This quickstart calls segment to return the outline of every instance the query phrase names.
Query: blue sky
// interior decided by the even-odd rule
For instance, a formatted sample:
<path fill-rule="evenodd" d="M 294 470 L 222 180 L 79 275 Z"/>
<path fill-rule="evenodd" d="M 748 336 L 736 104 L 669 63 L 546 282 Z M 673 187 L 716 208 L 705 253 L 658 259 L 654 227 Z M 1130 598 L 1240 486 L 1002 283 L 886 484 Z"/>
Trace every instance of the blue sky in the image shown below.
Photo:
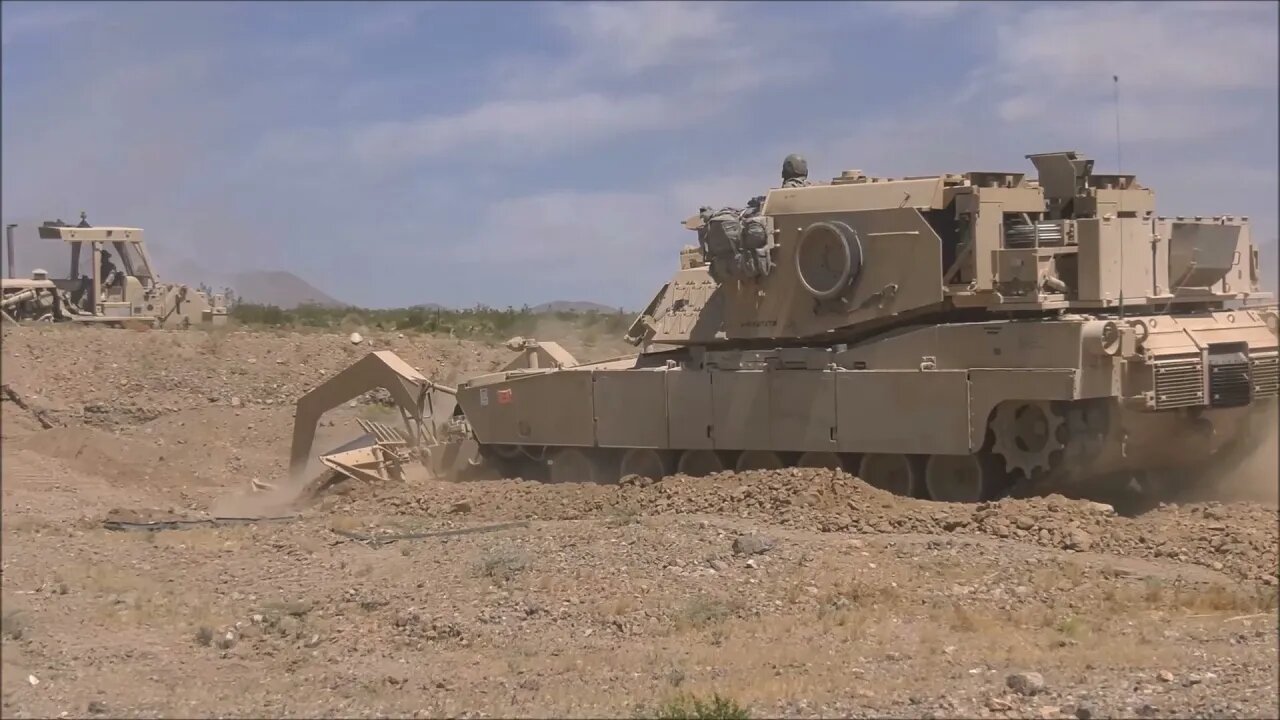
<path fill-rule="evenodd" d="M 92 223 L 144 226 L 159 261 L 173 267 L 201 259 L 210 274 L 257 269 L 289 269 L 343 300 L 372 307 L 421 303 L 514 305 L 580 298 L 639 308 L 676 267 L 678 249 L 696 238 L 677 224 L 701 205 L 741 204 L 773 184 L 787 152 L 806 154 L 813 177 L 826 179 L 852 167 L 883 176 L 993 169 L 1031 172 L 1027 153 L 1077 148 L 1110 172 L 1117 164 L 1111 76 L 1120 74 L 1124 169 L 1155 189 L 1161 214 L 1248 214 L 1272 264 L 1277 232 L 1277 5 L 1273 3 L 599 3 L 3 3 L 3 221 L 27 224 L 87 210 Z"/>

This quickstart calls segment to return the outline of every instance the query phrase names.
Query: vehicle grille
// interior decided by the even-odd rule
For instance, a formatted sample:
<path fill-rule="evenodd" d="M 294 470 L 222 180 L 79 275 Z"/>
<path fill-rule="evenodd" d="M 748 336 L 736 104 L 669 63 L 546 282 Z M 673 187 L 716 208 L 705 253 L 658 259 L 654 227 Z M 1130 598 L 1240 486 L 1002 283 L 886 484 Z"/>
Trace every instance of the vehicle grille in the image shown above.
<path fill-rule="evenodd" d="M 1198 357 L 1182 358 L 1159 361 L 1153 364 L 1154 388 L 1152 407 L 1158 410 L 1203 405 L 1205 397 L 1204 378 L 1202 365 Z"/>
<path fill-rule="evenodd" d="M 1253 393 L 1255 397 L 1268 397 L 1277 396 L 1280 385 L 1280 358 L 1274 355 L 1253 358 L 1251 365 L 1251 370 L 1253 385 Z"/>
<path fill-rule="evenodd" d="M 1214 407 L 1235 407 L 1249 404 L 1252 398 L 1252 383 L 1250 375 L 1250 363 L 1247 352 L 1247 346 L 1242 343 L 1210 345 L 1208 358 L 1209 368 L 1209 404 Z"/>
<path fill-rule="evenodd" d="M 1214 407 L 1230 407 L 1250 404 L 1252 395 L 1249 363 L 1231 363 L 1211 366 L 1210 371 L 1210 404 Z"/>
<path fill-rule="evenodd" d="M 1027 248 L 1035 246 L 1038 237 L 1040 246 L 1057 246 L 1063 244 L 1065 235 L 1063 221 L 1042 221 L 1030 225 L 1024 222 L 1010 223 L 1005 225 L 1005 247 L 1010 249 L 1019 248 Z"/>

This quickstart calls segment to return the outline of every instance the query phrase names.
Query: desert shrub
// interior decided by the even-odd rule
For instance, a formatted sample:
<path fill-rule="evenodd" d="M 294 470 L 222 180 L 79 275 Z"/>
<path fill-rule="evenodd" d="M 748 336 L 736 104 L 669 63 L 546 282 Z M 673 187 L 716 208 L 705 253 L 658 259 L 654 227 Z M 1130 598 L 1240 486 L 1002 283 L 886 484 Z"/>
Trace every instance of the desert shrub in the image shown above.
<path fill-rule="evenodd" d="M 234 306 L 229 313 L 231 318 L 246 325 L 261 325 L 278 327 L 290 324 L 295 320 L 291 314 L 273 305 L 263 305 L 247 303 L 241 303 Z"/>
<path fill-rule="evenodd" d="M 403 308 L 373 309 L 345 306 L 341 307 L 306 304 L 290 309 L 283 309 L 272 305 L 238 302 L 229 309 L 230 318 L 238 324 L 251 327 L 341 329 L 363 326 L 377 329 L 436 334 L 451 334 L 459 338 L 500 341 L 516 335 L 534 335 L 541 319 L 552 318 L 577 328 L 592 336 L 621 336 L 632 323 L 632 315 L 621 310 L 617 312 L 580 312 L 535 313 L 528 305 L 521 308 L 508 307 L 500 309 L 482 305 L 465 309 L 458 309 L 417 306 Z"/>
<path fill-rule="evenodd" d="M 749 710 L 735 701 L 715 693 L 708 701 L 689 694 L 681 694 L 662 704 L 658 709 L 655 717 L 660 720 L 746 720 L 750 717 Z"/>
<path fill-rule="evenodd" d="M 4 611 L 0 619 L 0 636 L 7 640 L 19 640 L 28 635 L 31 624 L 29 616 L 21 610 L 11 609 Z"/>

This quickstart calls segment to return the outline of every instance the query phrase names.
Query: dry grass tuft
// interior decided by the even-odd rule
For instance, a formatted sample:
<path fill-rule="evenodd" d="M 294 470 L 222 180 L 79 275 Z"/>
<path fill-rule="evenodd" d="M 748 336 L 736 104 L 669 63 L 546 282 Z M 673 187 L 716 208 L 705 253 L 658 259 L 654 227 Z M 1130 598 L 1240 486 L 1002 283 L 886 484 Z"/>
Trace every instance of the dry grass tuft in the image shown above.
<path fill-rule="evenodd" d="M 613 528 L 631 525 L 638 523 L 642 515 L 638 509 L 632 506 L 617 506 L 609 509 L 608 513 L 604 521 L 604 526 Z"/>
<path fill-rule="evenodd" d="M 880 606 L 890 606 L 902 601 L 904 597 L 901 589 L 888 585 L 874 585 L 855 579 L 845 579 L 838 581 L 827 590 L 818 594 L 820 605 L 837 608 L 850 607 L 868 609 Z"/>
<path fill-rule="evenodd" d="M 619 596 L 600 603 L 598 611 L 601 616 L 606 617 L 616 617 L 628 614 L 639 608 L 634 597 L 626 596 Z"/>
<path fill-rule="evenodd" d="M 480 571 L 483 576 L 491 578 L 500 582 L 505 582 L 510 580 L 520 573 L 528 569 L 531 563 L 528 556 L 522 552 L 510 549 L 498 549 L 491 552 L 482 559 Z"/>
<path fill-rule="evenodd" d="M 0 636 L 7 640 L 19 640 L 29 636 L 31 625 L 30 616 L 22 609 L 10 609 L 4 611 L 0 618 Z"/>
<path fill-rule="evenodd" d="M 1274 612 L 1278 606 L 1278 597 L 1277 588 L 1273 586 L 1231 586 L 1214 585 L 1206 588 L 1184 588 L 1173 591 L 1167 602 L 1176 608 L 1195 613 L 1214 612 L 1253 613 Z"/>
<path fill-rule="evenodd" d="M 1092 631 L 1089 625 L 1083 618 L 1074 615 L 1070 615 L 1061 619 L 1055 627 L 1058 632 L 1070 639 L 1077 640 L 1090 635 Z"/>
<path fill-rule="evenodd" d="M 675 623 L 676 628 L 682 630 L 691 630 L 704 629 L 723 622 L 734 615 L 741 607 L 741 603 L 705 596 L 691 599 L 676 616 Z"/>
<path fill-rule="evenodd" d="M 1193 614 L 1232 613 L 1244 614 L 1275 611 L 1279 606 L 1277 588 L 1258 585 L 1216 585 L 1170 586 L 1158 578 L 1148 578 L 1139 586 L 1108 588 L 1104 593 L 1100 610 L 1111 615 L 1125 615 L 1141 611 L 1180 611 Z"/>
<path fill-rule="evenodd" d="M 654 717 L 658 720 L 747 720 L 750 716 L 749 710 L 731 699 L 723 697 L 717 693 L 713 693 L 712 697 L 706 700 L 690 694 L 680 694 L 668 700 L 659 706 Z"/>

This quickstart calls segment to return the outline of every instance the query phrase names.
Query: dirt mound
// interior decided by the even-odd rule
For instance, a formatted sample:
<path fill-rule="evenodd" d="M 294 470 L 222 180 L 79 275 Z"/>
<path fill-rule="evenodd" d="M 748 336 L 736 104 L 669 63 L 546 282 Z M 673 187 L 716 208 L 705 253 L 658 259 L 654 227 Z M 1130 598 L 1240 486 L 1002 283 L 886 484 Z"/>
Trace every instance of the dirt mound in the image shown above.
<path fill-rule="evenodd" d="M 719 474 L 703 478 L 675 476 L 644 487 L 626 485 L 546 484 L 524 481 L 487 481 L 365 490 L 330 503 L 354 514 L 385 512 L 448 517 L 464 506 L 477 517 L 571 520 L 604 515 L 722 515 L 826 532 L 983 535 L 1076 552 L 1104 552 L 1144 558 L 1173 558 L 1265 584 L 1277 584 L 1278 512 L 1249 503 L 1166 505 L 1136 518 L 1118 516 L 1110 505 L 1056 496 L 973 505 L 940 503 L 897 496 L 872 487 L 847 473 L 827 470 L 791 469 Z"/>
<path fill-rule="evenodd" d="M 76 470 L 127 484 L 143 483 L 160 470 L 158 466 L 164 457 L 163 449 L 152 444 L 121 437 L 98 429 L 77 427 L 60 427 L 31 434 L 11 441 L 14 449 L 25 450 L 64 461 Z"/>
<path fill-rule="evenodd" d="M 284 332 L 262 333 L 224 329 L 174 331 L 123 332 L 106 328 L 25 327 L 4 332 L 4 382 L 48 411 L 59 424 L 86 424 L 110 429 L 143 424 L 172 413 L 204 407 L 291 406 L 303 393 L 373 350 L 391 350 L 428 376 L 447 382 L 457 381 L 459 375 L 491 370 L 510 357 L 510 351 L 493 345 L 466 341 L 419 338 L 389 333 L 368 336 L 359 346 L 338 334 Z"/>

